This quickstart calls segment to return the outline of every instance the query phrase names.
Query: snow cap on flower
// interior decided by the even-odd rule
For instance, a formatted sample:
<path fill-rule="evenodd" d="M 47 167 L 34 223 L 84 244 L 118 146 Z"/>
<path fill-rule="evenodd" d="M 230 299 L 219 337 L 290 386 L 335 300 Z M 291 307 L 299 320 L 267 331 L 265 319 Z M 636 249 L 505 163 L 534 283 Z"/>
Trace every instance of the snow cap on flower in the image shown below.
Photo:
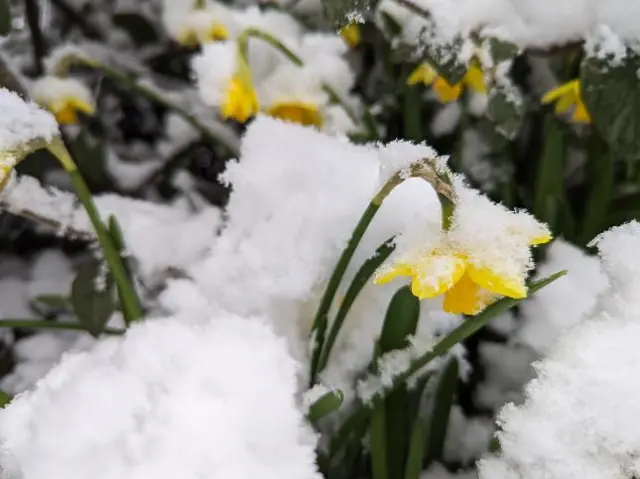
<path fill-rule="evenodd" d="M 45 146 L 59 136 L 58 126 L 54 117 L 49 113 L 43 110 L 35 104 L 24 100 L 17 93 L 0 87 L 0 142 L 0 187 L 4 186 L 8 178 L 9 173 L 17 163 L 30 153 Z"/>
<path fill-rule="evenodd" d="M 95 112 L 95 101 L 91 92 L 83 83 L 73 78 L 67 77 L 45 76 L 35 80 L 31 86 L 31 95 L 36 102 L 53 113 L 59 124 L 74 124 L 78 123 L 78 112 L 88 115 L 93 115 Z"/>
<path fill-rule="evenodd" d="M 222 314 L 199 321 L 190 317 L 155 318 L 130 328 L 124 337 L 103 340 L 87 351 L 68 354 L 33 390 L 18 397 L 0 413 L 0 458 L 4 475 L 26 479 L 44 479 L 48 477 L 65 477 L 70 479 L 173 478 L 195 479 L 203 477 L 309 479 L 318 479 L 314 450 L 316 438 L 297 405 L 296 363 L 286 352 L 285 344 L 260 319 Z"/>
<path fill-rule="evenodd" d="M 215 2 L 208 2 L 203 8 L 185 9 L 180 7 L 173 9 L 165 9 L 163 17 L 165 27 L 170 37 L 182 44 L 188 46 L 193 46 L 210 42 L 228 39 L 235 28 L 232 11 L 223 4 Z"/>
<path fill-rule="evenodd" d="M 262 108 L 271 116 L 284 120 L 309 126 L 322 127 L 324 123 L 324 115 L 323 110 L 329 99 L 318 78 L 309 68 L 296 66 L 290 63 L 283 63 L 276 71 L 261 83 L 259 93 Z"/>

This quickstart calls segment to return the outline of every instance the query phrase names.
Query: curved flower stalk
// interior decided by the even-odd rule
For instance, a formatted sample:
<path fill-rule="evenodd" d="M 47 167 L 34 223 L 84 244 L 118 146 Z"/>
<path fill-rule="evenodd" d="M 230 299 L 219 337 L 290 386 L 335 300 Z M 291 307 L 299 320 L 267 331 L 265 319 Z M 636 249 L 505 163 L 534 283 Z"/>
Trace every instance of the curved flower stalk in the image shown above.
<path fill-rule="evenodd" d="M 69 175 L 80 201 L 83 205 L 96 233 L 102 252 L 117 285 L 123 310 L 126 317 L 134 321 L 142 318 L 142 307 L 130 281 L 125 267 L 105 226 L 102 222 L 89 190 L 76 165 L 61 139 L 57 124 L 53 116 L 31 103 L 26 102 L 13 92 L 0 88 L 0 108 L 3 112 L 0 119 L 0 185 L 5 186 L 14 167 L 30 153 L 40 149 L 46 149 L 54 156 Z"/>

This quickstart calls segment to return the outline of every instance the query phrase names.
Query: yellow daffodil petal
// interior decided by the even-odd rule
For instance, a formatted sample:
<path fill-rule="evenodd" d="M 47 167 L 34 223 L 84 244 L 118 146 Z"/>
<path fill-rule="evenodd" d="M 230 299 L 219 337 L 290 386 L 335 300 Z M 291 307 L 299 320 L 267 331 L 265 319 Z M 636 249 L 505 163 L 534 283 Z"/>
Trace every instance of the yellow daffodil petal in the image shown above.
<path fill-rule="evenodd" d="M 477 93 L 483 94 L 487 94 L 487 89 L 486 85 L 483 71 L 479 67 L 475 65 L 471 65 L 468 69 L 463 79 L 468 88 Z"/>
<path fill-rule="evenodd" d="M 464 274 L 454 286 L 444 294 L 443 308 L 445 312 L 455 314 L 476 315 L 495 300 L 495 296 L 491 294 L 487 291 L 483 291 L 482 288 L 473 281 L 468 274 Z"/>
<path fill-rule="evenodd" d="M 411 290 L 414 295 L 420 299 L 432 298 L 440 295 L 454 286 L 464 274 L 466 267 L 466 261 L 460 257 L 452 254 L 443 255 L 437 254 L 432 254 L 421 260 L 418 265 L 414 266 L 413 280 L 411 284 Z"/>
<path fill-rule="evenodd" d="M 438 76 L 436 71 L 432 67 L 426 63 L 421 63 L 410 75 L 407 81 L 407 85 L 415 85 L 419 83 L 422 83 L 426 85 L 431 85 L 435 81 Z"/>
<path fill-rule="evenodd" d="M 577 99 L 573 95 L 572 93 L 568 93 L 558 98 L 558 99 L 555 105 L 555 112 L 558 114 L 566 113 L 569 109 L 577 103 Z"/>
<path fill-rule="evenodd" d="M 92 103 L 88 103 L 79 99 L 75 98 L 68 99 L 68 104 L 74 109 L 88 115 L 92 115 L 95 114 L 95 107 Z"/>
<path fill-rule="evenodd" d="M 578 123 L 591 124 L 591 118 L 589 113 L 586 107 L 580 98 L 578 98 L 575 109 L 572 116 L 572 121 Z"/>
<path fill-rule="evenodd" d="M 54 115 L 58 123 L 63 125 L 78 124 L 78 118 L 75 110 L 70 104 L 66 104 L 65 106 L 61 108 L 56 111 L 54 111 Z"/>
<path fill-rule="evenodd" d="M 408 276 L 412 277 L 414 273 L 413 268 L 408 264 L 402 262 L 398 262 L 390 265 L 386 265 L 378 269 L 374 278 L 374 284 L 385 284 L 401 276 Z"/>
<path fill-rule="evenodd" d="M 439 76 L 433 83 L 432 87 L 438 99 L 442 103 L 449 103 L 457 100 L 460 96 L 462 92 L 462 84 L 460 83 L 454 85 L 450 85 L 444 78 Z"/>
<path fill-rule="evenodd" d="M 579 90 L 578 80 L 574 80 L 559 86 L 551 90 L 544 95 L 541 100 L 541 103 L 546 104 L 550 103 L 556 100 L 565 95 L 570 94 L 574 97 L 573 93 L 576 91 L 576 87 L 578 84 L 578 92 Z"/>
<path fill-rule="evenodd" d="M 546 234 L 542 234 L 539 236 L 532 237 L 529 243 L 532 246 L 538 245 L 545 244 L 549 242 L 553 239 L 552 235 L 548 233 L 544 233 Z"/>
<path fill-rule="evenodd" d="M 361 35 L 360 28 L 358 24 L 350 24 L 343 27 L 340 31 L 340 35 L 348 46 L 351 48 L 354 48 L 360 44 L 361 39 Z"/>
<path fill-rule="evenodd" d="M 479 286 L 489 291 L 499 295 L 517 299 L 525 298 L 527 295 L 527 289 L 523 279 L 507 277 L 496 274 L 491 269 L 484 267 L 479 268 L 469 265 L 467 272 L 470 278 Z"/>
<path fill-rule="evenodd" d="M 284 102 L 280 103 L 276 103 L 267 109 L 267 113 L 271 116 L 295 123 L 320 128 L 323 123 L 323 117 L 318 106 L 310 103 L 294 102 Z"/>

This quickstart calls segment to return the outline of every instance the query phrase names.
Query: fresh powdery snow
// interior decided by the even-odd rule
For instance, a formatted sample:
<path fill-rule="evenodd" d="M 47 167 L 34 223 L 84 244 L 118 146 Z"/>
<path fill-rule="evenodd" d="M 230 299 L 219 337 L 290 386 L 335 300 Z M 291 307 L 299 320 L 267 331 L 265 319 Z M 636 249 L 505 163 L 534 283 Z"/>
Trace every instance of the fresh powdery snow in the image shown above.
<path fill-rule="evenodd" d="M 72 479 L 123 479 L 170 478 L 199 479 L 205 477 L 248 479 L 317 479 L 314 450 L 316 437 L 305 421 L 296 399 L 296 364 L 286 352 L 285 344 L 261 321 L 226 314 L 197 321 L 191 318 L 177 317 L 151 320 L 131 328 L 124 337 L 101 341 L 88 351 L 68 353 L 56 368 L 32 390 L 19 396 L 5 409 L 0 411 L 0 457 L 2 477 L 37 479 L 60 477 Z"/>
<path fill-rule="evenodd" d="M 610 284 L 591 314 L 556 342 L 547 356 L 536 365 L 538 377 L 529 383 L 526 389 L 526 401 L 522 406 L 508 405 L 499 414 L 501 452 L 496 456 L 487 457 L 479 463 L 480 479 L 590 479 L 638 477 L 640 473 L 640 431 L 633 419 L 640 416 L 640 405 L 638 401 L 640 358 L 638 339 L 640 335 L 640 300 L 638 294 L 640 287 L 640 224 L 634 221 L 604 233 L 596 241 L 604 271 L 609 278 Z"/>

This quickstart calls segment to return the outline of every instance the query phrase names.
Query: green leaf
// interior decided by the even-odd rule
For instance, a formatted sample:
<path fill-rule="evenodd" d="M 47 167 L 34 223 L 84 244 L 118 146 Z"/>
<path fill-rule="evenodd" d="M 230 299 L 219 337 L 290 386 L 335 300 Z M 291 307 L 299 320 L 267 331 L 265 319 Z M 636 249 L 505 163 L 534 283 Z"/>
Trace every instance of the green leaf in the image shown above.
<path fill-rule="evenodd" d="M 39 295 L 31 299 L 37 303 L 41 303 L 49 307 L 57 309 L 71 309 L 71 303 L 69 297 L 61 295 Z"/>
<path fill-rule="evenodd" d="M 501 39 L 494 37 L 488 38 L 489 46 L 489 53 L 495 64 L 505 61 L 512 60 L 518 56 L 520 49 L 517 44 Z"/>
<path fill-rule="evenodd" d="M 595 134 L 589 143 L 587 168 L 588 172 L 589 193 L 587 197 L 582 228 L 582 244 L 586 245 L 597 235 L 606 229 L 614 182 L 614 160 L 608 147 Z"/>
<path fill-rule="evenodd" d="M 560 208 L 560 203 L 564 194 L 565 145 L 564 134 L 557 121 L 552 115 L 547 115 L 543 136 L 544 146 L 541 156 L 538 161 L 537 179 L 533 207 L 533 213 L 537 218 L 550 224 L 553 231 L 558 223 Z"/>
<path fill-rule="evenodd" d="M 0 391 L 0 408 L 3 408 L 12 400 L 12 396 L 1 390 Z"/>
<path fill-rule="evenodd" d="M 434 400 L 433 409 L 430 418 L 430 424 L 427 442 L 426 458 L 427 464 L 435 460 L 442 460 L 450 412 L 456 391 L 459 373 L 458 362 L 456 358 L 452 358 L 447 364 L 443 370 L 440 376 Z"/>
<path fill-rule="evenodd" d="M 640 57 L 629 52 L 620 65 L 612 66 L 609 61 L 590 57 L 583 61 L 581 69 L 581 92 L 588 111 L 591 115 L 594 126 L 603 139 L 610 145 L 616 155 L 626 159 L 636 158 L 640 149 L 640 91 L 638 87 L 638 72 L 640 68 Z"/>
<path fill-rule="evenodd" d="M 137 13 L 127 12 L 121 12 L 119 13 L 115 13 L 112 18 L 114 25 L 121 28 L 126 31 L 138 47 L 156 42 L 159 38 L 158 32 L 152 23 L 144 16 Z"/>
<path fill-rule="evenodd" d="M 508 139 L 514 139 L 521 127 L 524 116 L 526 112 L 525 101 L 522 95 L 515 85 L 510 82 L 497 82 L 490 88 L 488 100 L 488 116 L 495 124 L 496 131 Z"/>
<path fill-rule="evenodd" d="M 389 470 L 389 477 L 403 477 L 405 472 L 405 463 L 408 453 L 411 430 L 410 406 L 411 406 L 410 396 L 406 388 L 399 388 L 385 398 L 387 449 L 387 459 Z M 397 291 L 392 298 L 388 307 L 379 339 L 380 351 L 382 355 L 391 351 L 404 349 L 409 345 L 408 340 L 415 333 L 420 313 L 420 302 L 407 285 Z"/>
<path fill-rule="evenodd" d="M 323 395 L 310 406 L 307 414 L 307 418 L 310 422 L 315 423 L 325 416 L 337 410 L 343 402 L 344 396 L 340 390 L 336 390 L 334 391 L 330 391 Z"/>
<path fill-rule="evenodd" d="M 410 391 L 410 400 L 411 404 L 410 411 L 410 424 L 412 424 L 411 435 L 409 441 L 409 445 L 405 470 L 404 479 L 419 479 L 423 467 L 424 457 L 426 446 L 427 431 L 425 422 L 420 416 L 420 406 L 422 397 L 428 381 L 431 376 L 430 374 L 419 380 L 413 390 Z"/>
<path fill-rule="evenodd" d="M 12 25 L 12 17 L 10 7 L 10 0 L 0 0 L 0 36 L 8 35 L 10 33 Z"/>
<path fill-rule="evenodd" d="M 102 271 L 101 264 L 93 259 L 81 265 L 77 275 L 72 283 L 71 294 L 71 299 L 74 312 L 87 331 L 95 337 L 98 337 L 103 331 L 104 327 L 115 310 L 115 303 L 113 287 L 113 281 L 110 274 Z M 104 287 L 101 291 L 96 291 L 96 278 L 105 276 Z"/>
<path fill-rule="evenodd" d="M 370 420 L 370 431 L 369 429 L 370 440 L 372 475 L 373 479 L 387 479 L 389 476 L 387 448 L 387 427 L 386 408 L 382 399 L 375 399 Z"/>
<path fill-rule="evenodd" d="M 389 256 L 395 248 L 393 237 L 378 247 L 372 256 L 365 261 L 355 275 L 342 300 L 335 318 L 332 323 L 319 359 L 318 366 L 318 371 L 322 371 L 326 366 L 330 357 L 331 352 L 337 338 L 340 330 L 355 300 L 364 286 L 368 283 L 370 279 L 378 268 Z"/>
<path fill-rule="evenodd" d="M 323 7 L 326 15 L 336 28 L 340 28 L 354 21 L 358 17 L 362 16 L 366 13 L 371 11 L 373 0 L 322 0 Z"/>
<path fill-rule="evenodd" d="M 466 63 L 462 60 L 459 54 L 461 52 L 464 42 L 462 36 L 458 35 L 453 38 L 450 42 L 444 44 L 441 40 L 442 36 L 439 32 L 437 24 L 431 20 L 421 31 L 419 38 L 419 48 L 423 55 L 423 58 L 429 62 L 437 71 L 443 77 L 452 85 L 460 82 L 466 73 L 467 67 Z"/>
<path fill-rule="evenodd" d="M 105 143 L 100 139 L 83 129 L 70 145 L 70 149 L 73 156 L 84 179 L 90 184 L 92 188 L 109 188 L 113 184 L 106 171 L 107 151 Z"/>

